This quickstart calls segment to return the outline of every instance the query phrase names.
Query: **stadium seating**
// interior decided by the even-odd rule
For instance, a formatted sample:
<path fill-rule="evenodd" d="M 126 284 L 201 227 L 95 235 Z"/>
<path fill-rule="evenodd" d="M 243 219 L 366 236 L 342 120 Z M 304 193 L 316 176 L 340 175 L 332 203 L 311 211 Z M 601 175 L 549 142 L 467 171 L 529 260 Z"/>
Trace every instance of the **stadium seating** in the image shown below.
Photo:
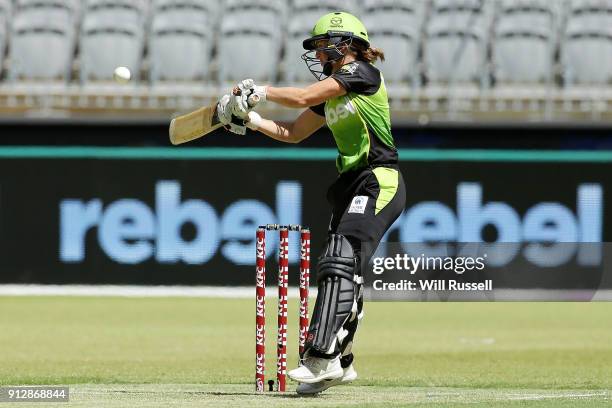
<path fill-rule="evenodd" d="M 265 81 L 276 81 L 281 50 L 283 27 L 284 2 L 280 1 L 261 1 L 247 2 L 243 0 L 228 0 L 225 5 L 224 13 L 221 21 L 220 34 L 218 45 L 218 60 L 219 64 L 218 79 L 221 83 L 243 79 L 248 77 Z"/>
<path fill-rule="evenodd" d="M 576 24 L 582 27 L 589 27 L 596 30 L 612 28 L 612 0 L 571 0 L 568 12 L 568 28 L 572 30 L 571 24 Z"/>
<path fill-rule="evenodd" d="M 18 9 L 33 7 L 40 7 L 57 8 L 69 10 L 71 13 L 76 14 L 80 11 L 80 0 L 15 0 L 14 3 Z"/>
<path fill-rule="evenodd" d="M 564 72 L 564 77 L 566 85 L 585 84 L 590 85 L 612 83 L 612 1 L 604 1 L 583 0 L 579 1 L 572 1 L 568 17 L 567 26 L 563 36 L 563 41 L 560 52 L 560 57 Z"/>
<path fill-rule="evenodd" d="M 214 12 L 206 8 L 209 2 L 201 1 L 183 1 L 161 0 L 154 5 L 155 11 L 152 19 L 148 45 L 150 65 L 150 71 L 149 76 L 152 83 L 171 80 L 180 81 L 188 81 L 203 80 L 208 77 L 211 60 L 213 41 L 213 30 Z"/>
<path fill-rule="evenodd" d="M 13 6 L 12 5 L 12 1 L 10 0 L 0 0 L 0 14 L 5 20 L 5 21 L 9 19 L 11 15 Z"/>
<path fill-rule="evenodd" d="M 9 0 L 0 0 L 0 74 L 2 73 L 2 69 L 4 61 L 4 56 L 8 41 L 9 23 L 11 19 L 12 2 Z"/>
<path fill-rule="evenodd" d="M 268 1 L 262 0 L 225 0 L 224 17 L 229 15 L 233 19 L 241 21 L 244 25 L 259 26 L 269 24 L 273 24 L 282 30 L 284 28 L 286 11 L 286 3 L 281 0 L 272 0 Z"/>
<path fill-rule="evenodd" d="M 9 76 L 11 80 L 22 79 L 33 80 L 51 80 L 56 79 L 69 80 L 76 39 L 76 3 L 71 1 L 42 1 L 20 0 L 13 19 L 10 47 L 10 65 Z"/>
<path fill-rule="evenodd" d="M 248 78 L 266 81 L 276 81 L 281 49 L 282 22 L 277 10 L 266 7 L 245 9 L 241 7 L 236 9 L 226 8 L 221 23 L 218 51 L 219 69 L 218 79 L 220 83 Z M 250 24 L 255 21 L 259 24 Z"/>
<path fill-rule="evenodd" d="M 292 12 L 297 14 L 308 11 L 319 11 L 319 17 L 326 12 L 337 11 L 344 11 L 359 14 L 359 5 L 357 0 L 293 0 L 292 5 Z M 314 25 L 315 20 L 310 23 Z"/>
<path fill-rule="evenodd" d="M 310 37 L 312 28 L 316 19 L 320 17 L 320 11 L 303 11 L 299 13 L 293 14 L 289 21 L 287 29 L 287 39 L 285 44 L 284 63 L 285 80 L 289 83 L 300 82 L 311 82 L 314 78 L 301 58 L 301 56 L 305 51 L 302 45 L 303 40 Z"/>
<path fill-rule="evenodd" d="M 426 44 L 424 51 L 424 58 L 425 72 L 429 81 L 446 83 L 459 82 L 480 82 L 484 73 L 486 59 L 486 42 L 484 33 L 476 28 L 453 31 L 442 26 L 431 25 L 428 29 Z"/>
<path fill-rule="evenodd" d="M 290 83 L 312 82 L 313 78 L 301 58 L 303 39 L 309 36 L 315 21 L 324 14 L 336 10 L 344 10 L 358 15 L 368 27 L 371 43 L 385 52 L 386 61 L 375 63 L 383 72 L 388 84 L 421 86 L 420 79 L 426 78 L 425 86 L 452 83 L 472 83 L 485 86 L 492 77 L 496 86 L 512 86 L 516 84 L 559 84 L 562 77 L 567 85 L 593 85 L 611 82 L 612 0 L 238 0 L 0 0 L 0 67 L 7 67 L 6 78 L 11 81 L 60 79 L 86 82 L 111 80 L 114 67 L 125 64 L 138 82 L 141 71 L 150 83 L 185 81 L 225 83 L 249 76 L 262 81 Z M 73 65 L 79 69 L 78 78 L 71 75 Z"/>
<path fill-rule="evenodd" d="M 500 4 L 497 20 L 492 37 L 492 61 L 494 78 L 499 83 L 515 83 L 534 84 L 541 83 L 548 84 L 553 79 L 555 46 L 557 39 L 557 25 L 558 15 L 551 2 L 544 0 L 503 0 Z"/>
<path fill-rule="evenodd" d="M 522 30 L 533 27 L 538 28 L 544 28 L 548 29 L 555 26 L 557 15 L 554 7 L 554 3 L 547 0 L 502 0 L 499 5 L 498 16 L 498 24 L 502 22 L 509 26 Z"/>
<path fill-rule="evenodd" d="M 565 69 L 565 78 L 567 84 L 612 84 L 612 29 L 605 30 L 601 29 L 576 29 L 567 32 L 562 54 L 562 59 Z"/>
<path fill-rule="evenodd" d="M 557 0 L 553 1 L 547 0 L 498 0 L 498 8 L 497 12 L 498 16 L 502 16 L 507 20 L 513 20 L 521 27 L 525 27 L 530 20 L 534 24 L 538 24 L 547 25 L 552 24 L 556 31 L 560 31 L 561 27 L 564 22 L 564 17 L 566 9 L 566 0 Z"/>
<path fill-rule="evenodd" d="M 580 16 L 576 19 L 571 15 L 568 22 L 560 52 L 561 63 L 563 67 L 565 83 L 569 86 L 577 84 L 586 84 L 590 85 L 612 83 L 612 26 L 604 27 L 598 25 L 593 19 Z"/>
<path fill-rule="evenodd" d="M 502 83 L 548 83 L 552 80 L 554 51 L 553 39 L 550 31 L 533 27 L 529 30 L 520 31 L 513 28 L 496 30 L 492 54 L 493 56 L 494 76 L 497 82 Z"/>
<path fill-rule="evenodd" d="M 158 15 L 169 13 L 175 13 L 178 19 L 180 15 L 187 15 L 191 13 L 199 15 L 205 15 L 206 21 L 205 27 L 197 27 L 196 30 L 204 29 L 208 32 L 212 32 L 213 36 L 207 41 L 214 41 L 210 45 L 212 49 L 216 40 L 214 34 L 219 25 L 219 19 L 222 14 L 223 3 L 215 1 L 205 0 L 153 0 L 152 3 L 150 17 L 152 24 Z"/>
<path fill-rule="evenodd" d="M 302 43 L 322 15 L 339 10 L 357 15 L 366 25 L 372 46 L 383 50 L 386 60 L 374 62 L 385 76 L 390 104 L 402 120 L 413 120 L 417 114 L 419 123 L 442 120 L 545 120 L 586 120 L 610 117 L 612 82 L 612 0 L 0 0 L 0 104 L 12 110 L 39 109 L 44 115 L 96 115 L 109 109 L 121 116 L 126 107 L 143 118 L 192 109 L 207 104 L 238 81 L 250 77 L 261 83 L 303 87 L 315 81 L 302 58 Z M 112 82 L 114 68 L 127 65 L 133 76 L 128 84 Z M 285 115 L 283 108 L 262 106 L 262 114 Z"/>
<path fill-rule="evenodd" d="M 114 68 L 118 66 L 127 66 L 131 71 L 136 81 L 139 77 L 144 46 L 144 30 L 147 6 L 145 1 L 119 0 L 88 0 L 82 24 L 80 43 L 81 55 L 80 78 L 83 83 L 99 80 L 108 80 L 112 78 Z"/>
<path fill-rule="evenodd" d="M 382 49 L 385 54 L 385 61 L 376 63 L 378 67 L 383 70 L 386 82 L 393 83 L 410 81 L 417 87 L 421 76 L 418 69 L 419 46 L 422 39 L 422 31 L 426 5 L 426 1 L 366 0 L 363 4 L 363 21 L 366 26 L 372 46 Z"/>
<path fill-rule="evenodd" d="M 152 14 L 163 13 L 169 10 L 177 10 L 181 9 L 186 10 L 190 10 L 196 12 L 204 12 L 208 14 L 211 22 L 213 22 L 218 18 L 221 11 L 221 2 L 205 0 L 152 0 Z"/>
<path fill-rule="evenodd" d="M 85 0 L 85 11 L 88 15 L 92 13 L 100 14 L 121 15 L 122 20 L 128 18 L 128 16 L 135 20 L 145 21 L 147 17 L 149 9 L 149 0 Z"/>
<path fill-rule="evenodd" d="M 420 35 L 407 27 L 398 27 L 391 30 L 384 30 L 376 29 L 371 31 L 370 38 L 371 45 L 385 51 L 385 57 L 384 61 L 379 61 L 374 64 L 384 72 L 385 80 L 389 83 L 411 82 L 417 85 L 420 78 L 418 57 L 419 49 Z"/>
<path fill-rule="evenodd" d="M 480 84 L 484 83 L 487 60 L 487 51 L 488 37 L 493 15 L 493 4 L 476 0 L 434 0 L 431 17 L 427 26 L 423 54 L 423 61 L 427 80 L 436 83 L 476 83 Z"/>
<path fill-rule="evenodd" d="M 246 10 L 253 12 L 255 16 L 262 11 L 271 11 L 277 14 L 277 17 L 285 17 L 288 11 L 288 2 L 281 0 L 225 0 L 224 5 L 224 13 L 233 13 L 237 11 Z M 256 22 L 256 19 L 251 19 L 250 22 Z"/>
<path fill-rule="evenodd" d="M 417 25 L 422 26 L 425 18 L 428 6 L 429 0 L 363 0 L 361 7 L 361 15 L 364 19 L 369 15 L 380 12 L 384 13 L 391 12 L 408 13 L 414 16 L 414 18 L 418 21 Z"/>
<path fill-rule="evenodd" d="M 495 6 L 494 2 L 485 0 L 432 0 L 431 9 L 431 17 L 432 21 L 446 21 L 453 27 L 459 27 L 474 26 L 483 27 L 490 26 L 493 15 L 495 10 Z"/>

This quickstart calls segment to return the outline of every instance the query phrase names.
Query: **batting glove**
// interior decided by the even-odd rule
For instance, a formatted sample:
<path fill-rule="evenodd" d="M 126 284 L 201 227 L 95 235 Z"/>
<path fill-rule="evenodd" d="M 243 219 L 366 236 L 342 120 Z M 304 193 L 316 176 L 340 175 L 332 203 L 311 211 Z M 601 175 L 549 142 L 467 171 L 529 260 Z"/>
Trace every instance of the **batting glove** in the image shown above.
<path fill-rule="evenodd" d="M 267 94 L 267 86 L 259 86 L 255 84 L 253 79 L 245 79 L 238 84 L 238 87 L 242 90 L 248 91 L 248 96 L 254 94 L 258 95 L 261 102 L 265 102 Z"/>
<path fill-rule="evenodd" d="M 236 117 L 233 113 L 235 101 L 229 94 L 226 94 L 221 97 L 217 105 L 217 116 L 221 124 L 223 124 L 225 129 L 233 133 L 237 134 L 242 135 L 246 134 L 246 125 L 243 119 Z"/>
<path fill-rule="evenodd" d="M 248 98 L 252 95 L 258 95 L 258 102 L 266 101 L 267 89 L 265 86 L 257 86 L 252 79 L 245 79 L 237 84 L 238 94 L 234 96 L 235 102 L 233 106 L 233 111 L 234 115 L 240 117 L 238 118 L 246 119 L 253 107 L 249 105 Z"/>
<path fill-rule="evenodd" d="M 229 94 L 224 94 L 219 100 L 217 104 L 217 116 L 220 122 L 224 125 L 229 125 L 232 120 L 232 113 L 231 98 Z"/>

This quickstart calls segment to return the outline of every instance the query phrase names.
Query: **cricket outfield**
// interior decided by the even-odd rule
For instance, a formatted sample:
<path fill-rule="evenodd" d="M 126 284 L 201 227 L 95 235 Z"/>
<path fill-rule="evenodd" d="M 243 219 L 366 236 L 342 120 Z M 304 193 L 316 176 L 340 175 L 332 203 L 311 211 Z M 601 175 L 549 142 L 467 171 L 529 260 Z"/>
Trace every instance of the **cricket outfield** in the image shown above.
<path fill-rule="evenodd" d="M 359 379 L 353 385 L 333 388 L 317 397 L 305 400 L 294 393 L 295 384 L 289 381 L 287 394 L 267 393 L 259 395 L 254 392 L 254 299 L 77 297 L 20 297 L 0 297 L 0 385 L 62 384 L 70 386 L 70 403 L 53 405 L 65 407 L 109 407 L 130 406 L 189 407 L 193 406 L 254 407 L 410 406 L 429 407 L 471 406 L 528 407 L 603 407 L 612 405 L 612 303 L 367 303 L 354 348 Z M 297 350 L 297 302 L 289 301 L 288 368 L 295 367 Z M 267 332 L 267 378 L 273 378 L 275 371 L 275 316 L 270 314 Z M 274 310 L 275 300 L 270 296 L 267 306 Z M 20 407 L 42 405 L 21 403 Z"/>

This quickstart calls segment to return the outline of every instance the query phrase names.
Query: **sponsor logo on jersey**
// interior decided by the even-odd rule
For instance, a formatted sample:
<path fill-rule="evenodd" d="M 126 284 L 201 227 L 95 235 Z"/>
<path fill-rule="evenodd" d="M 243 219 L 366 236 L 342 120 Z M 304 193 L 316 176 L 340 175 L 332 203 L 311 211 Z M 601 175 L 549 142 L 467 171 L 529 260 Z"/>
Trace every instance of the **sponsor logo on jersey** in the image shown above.
<path fill-rule="evenodd" d="M 344 99 L 345 103 L 340 103 L 334 108 L 328 107 L 328 105 L 325 106 L 325 112 L 327 124 L 331 126 L 336 123 L 341 119 L 345 119 L 351 114 L 355 114 L 356 110 L 354 106 L 346 96 Z"/>

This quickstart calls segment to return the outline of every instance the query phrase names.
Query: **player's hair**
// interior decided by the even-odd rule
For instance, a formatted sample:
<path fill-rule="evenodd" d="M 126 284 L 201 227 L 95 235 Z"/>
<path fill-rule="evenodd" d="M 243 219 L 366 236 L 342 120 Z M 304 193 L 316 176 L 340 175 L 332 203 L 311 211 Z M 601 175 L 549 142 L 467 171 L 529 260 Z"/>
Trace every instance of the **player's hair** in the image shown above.
<path fill-rule="evenodd" d="M 356 48 L 357 55 L 357 59 L 372 63 L 379 59 L 382 63 L 385 59 L 384 53 L 382 49 L 371 46 L 365 49 Z"/>

